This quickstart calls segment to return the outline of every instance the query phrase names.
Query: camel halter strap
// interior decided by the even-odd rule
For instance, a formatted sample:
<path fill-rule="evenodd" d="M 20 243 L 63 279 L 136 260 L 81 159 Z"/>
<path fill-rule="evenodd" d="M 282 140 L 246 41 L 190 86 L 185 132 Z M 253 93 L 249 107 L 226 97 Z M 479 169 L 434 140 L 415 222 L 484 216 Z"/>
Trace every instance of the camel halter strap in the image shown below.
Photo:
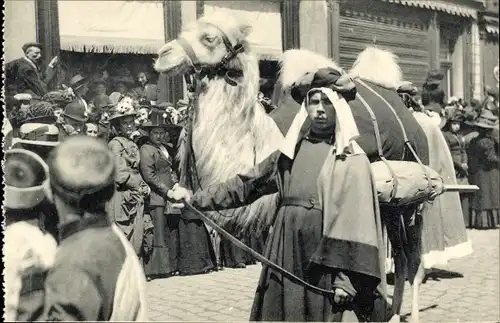
<path fill-rule="evenodd" d="M 216 76 L 224 77 L 225 81 L 230 85 L 235 86 L 238 84 L 235 80 L 236 77 L 242 77 L 243 75 L 242 71 L 237 69 L 228 68 L 226 65 L 240 53 L 244 52 L 244 48 L 242 44 L 237 44 L 233 47 L 227 35 L 217 26 L 208 22 L 207 24 L 213 26 L 219 30 L 224 44 L 226 48 L 227 52 L 221 60 L 220 62 L 213 66 L 203 65 L 198 59 L 191 45 L 183 38 L 179 37 L 177 41 L 183 49 L 190 60 L 193 71 L 196 76 L 200 80 L 207 76 L 212 79 Z"/>

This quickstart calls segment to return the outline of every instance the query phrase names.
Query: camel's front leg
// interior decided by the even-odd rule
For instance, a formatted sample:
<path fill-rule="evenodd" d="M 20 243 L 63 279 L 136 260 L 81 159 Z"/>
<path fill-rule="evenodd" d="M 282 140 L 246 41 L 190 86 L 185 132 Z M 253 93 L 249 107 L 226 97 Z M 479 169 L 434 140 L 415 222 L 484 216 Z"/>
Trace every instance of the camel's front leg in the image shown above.
<path fill-rule="evenodd" d="M 422 283 L 425 276 L 425 269 L 423 263 L 421 262 L 419 266 L 415 277 L 413 281 L 412 307 L 411 314 L 411 322 L 416 323 L 420 322 L 419 321 L 419 288 Z"/>

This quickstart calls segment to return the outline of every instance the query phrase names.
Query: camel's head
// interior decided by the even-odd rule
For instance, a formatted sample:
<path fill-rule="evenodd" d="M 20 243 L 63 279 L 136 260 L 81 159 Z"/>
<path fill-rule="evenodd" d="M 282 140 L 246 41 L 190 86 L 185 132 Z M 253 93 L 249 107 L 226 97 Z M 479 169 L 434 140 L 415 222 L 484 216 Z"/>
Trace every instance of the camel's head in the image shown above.
<path fill-rule="evenodd" d="M 173 40 L 164 45 L 158 52 L 158 57 L 154 66 L 157 71 L 173 75 L 185 74 L 193 68 L 193 64 L 199 64 L 202 66 L 215 66 L 224 58 L 229 51 L 228 46 L 233 47 L 240 44 L 246 50 L 248 50 L 248 44 L 245 39 L 250 33 L 252 29 L 249 25 L 240 23 L 233 17 L 222 12 L 218 12 L 211 15 L 203 17 L 190 26 L 183 30 L 178 39 Z"/>

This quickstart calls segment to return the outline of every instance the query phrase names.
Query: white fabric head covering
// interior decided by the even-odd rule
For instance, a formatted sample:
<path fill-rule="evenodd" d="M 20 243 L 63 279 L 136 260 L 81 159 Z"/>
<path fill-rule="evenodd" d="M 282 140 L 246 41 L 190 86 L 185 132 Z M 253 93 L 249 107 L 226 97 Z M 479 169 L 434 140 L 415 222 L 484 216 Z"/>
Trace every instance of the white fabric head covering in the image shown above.
<path fill-rule="evenodd" d="M 280 151 L 287 156 L 292 159 L 294 158 L 295 149 L 301 129 L 308 116 L 306 108 L 306 101 L 312 91 L 320 91 L 325 94 L 332 103 L 336 113 L 336 125 L 335 130 L 336 134 L 335 141 L 336 152 L 343 152 L 355 138 L 359 136 L 359 131 L 356 124 L 350 107 L 344 98 L 338 95 L 338 93 L 329 88 L 314 88 L 308 91 L 306 98 L 302 104 L 301 108 L 295 117 L 287 133 L 281 146 Z"/>

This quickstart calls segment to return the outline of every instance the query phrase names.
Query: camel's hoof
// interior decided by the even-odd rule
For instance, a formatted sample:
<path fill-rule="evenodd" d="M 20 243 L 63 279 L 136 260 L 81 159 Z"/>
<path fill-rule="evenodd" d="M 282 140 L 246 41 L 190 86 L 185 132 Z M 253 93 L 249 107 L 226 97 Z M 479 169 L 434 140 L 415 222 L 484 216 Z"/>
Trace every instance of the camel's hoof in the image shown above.
<path fill-rule="evenodd" d="M 401 322 L 400 317 L 400 315 L 396 314 L 395 315 L 394 314 L 388 322 L 391 323 Z"/>

